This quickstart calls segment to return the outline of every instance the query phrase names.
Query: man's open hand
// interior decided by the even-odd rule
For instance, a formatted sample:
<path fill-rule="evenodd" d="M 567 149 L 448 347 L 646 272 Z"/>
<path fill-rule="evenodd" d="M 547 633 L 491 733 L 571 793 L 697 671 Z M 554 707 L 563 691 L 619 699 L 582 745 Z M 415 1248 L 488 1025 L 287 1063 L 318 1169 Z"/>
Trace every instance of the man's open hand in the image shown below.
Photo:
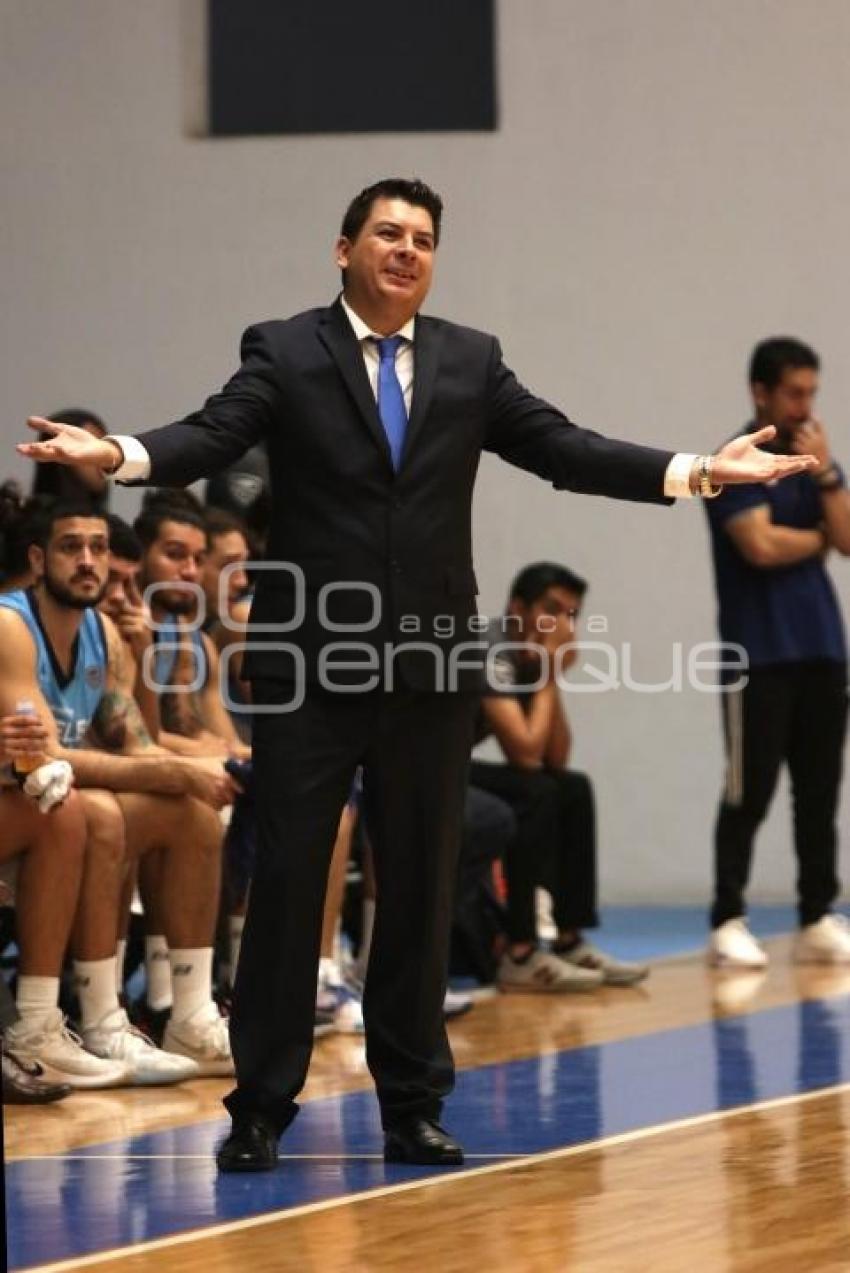
<path fill-rule="evenodd" d="M 34 431 L 51 434 L 49 439 L 39 442 L 18 444 L 16 448 L 19 453 L 35 461 L 57 463 L 73 467 L 93 466 L 105 471 L 112 469 L 123 460 L 121 449 L 117 444 L 95 437 L 86 429 L 37 417 L 30 417 L 27 423 Z"/>
<path fill-rule="evenodd" d="M 786 455 L 757 449 L 775 437 L 776 431 L 773 426 L 768 426 L 753 433 L 740 436 L 729 442 L 713 457 L 711 469 L 712 480 L 716 485 L 758 483 L 776 480 L 819 467 L 817 458 L 811 454 Z"/>

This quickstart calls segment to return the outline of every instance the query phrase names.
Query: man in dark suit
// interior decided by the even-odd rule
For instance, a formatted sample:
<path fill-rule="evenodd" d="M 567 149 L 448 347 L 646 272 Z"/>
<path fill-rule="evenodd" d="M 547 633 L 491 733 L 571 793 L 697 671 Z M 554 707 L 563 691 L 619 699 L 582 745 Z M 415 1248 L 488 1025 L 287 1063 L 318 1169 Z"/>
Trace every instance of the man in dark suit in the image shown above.
<path fill-rule="evenodd" d="M 332 306 L 249 328 L 242 340 L 242 365 L 227 385 L 194 415 L 136 438 L 98 440 L 69 427 L 36 421 L 53 439 L 18 448 L 35 459 L 98 464 L 120 479 L 181 486 L 222 469 L 262 439 L 269 446 L 272 510 L 267 569 L 259 573 L 245 673 L 254 685 L 254 753 L 260 845 L 235 988 L 232 1028 L 238 1087 L 226 1100 L 234 1125 L 217 1158 L 222 1170 L 266 1170 L 276 1163 L 278 1136 L 294 1116 L 311 1051 L 321 916 L 331 845 L 356 765 L 364 765 L 364 807 L 375 854 L 377 910 L 364 1004 L 368 1061 L 377 1086 L 388 1161 L 461 1163 L 462 1150 L 437 1122 L 454 1073 L 442 1015 L 453 885 L 480 668 L 474 667 L 476 585 L 471 548 L 471 501 L 480 454 L 488 450 L 566 490 L 655 503 L 711 490 L 713 482 L 758 480 L 807 467 L 807 458 L 771 456 L 754 449 L 770 432 L 731 443 L 716 457 L 685 456 L 612 441 L 580 428 L 522 387 L 503 363 L 494 337 L 418 313 L 430 285 L 442 211 L 440 198 L 422 183 L 393 179 L 366 188 L 347 209 L 335 250 L 344 290 Z"/>

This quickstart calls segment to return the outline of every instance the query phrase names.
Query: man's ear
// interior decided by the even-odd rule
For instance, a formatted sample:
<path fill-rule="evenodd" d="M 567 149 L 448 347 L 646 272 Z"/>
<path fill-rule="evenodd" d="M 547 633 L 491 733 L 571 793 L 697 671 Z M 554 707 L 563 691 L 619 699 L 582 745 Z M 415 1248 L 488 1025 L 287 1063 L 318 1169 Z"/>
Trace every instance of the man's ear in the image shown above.
<path fill-rule="evenodd" d="M 519 619 L 522 629 L 525 628 L 528 616 L 528 609 L 520 599 L 516 598 L 511 598 L 508 604 L 507 611 L 508 615 Z"/>
<path fill-rule="evenodd" d="M 765 385 L 760 382 L 754 382 L 751 386 L 751 390 L 754 403 L 758 410 L 763 410 L 768 404 L 769 392 Z"/>
<path fill-rule="evenodd" d="M 349 239 L 342 235 L 337 241 L 335 247 L 335 262 L 338 268 L 346 268 L 349 262 L 349 256 L 351 244 Z"/>
<path fill-rule="evenodd" d="M 38 580 L 43 577 L 44 571 L 45 553 L 41 546 L 34 544 L 30 544 L 28 548 L 28 558 L 30 567 Z"/>

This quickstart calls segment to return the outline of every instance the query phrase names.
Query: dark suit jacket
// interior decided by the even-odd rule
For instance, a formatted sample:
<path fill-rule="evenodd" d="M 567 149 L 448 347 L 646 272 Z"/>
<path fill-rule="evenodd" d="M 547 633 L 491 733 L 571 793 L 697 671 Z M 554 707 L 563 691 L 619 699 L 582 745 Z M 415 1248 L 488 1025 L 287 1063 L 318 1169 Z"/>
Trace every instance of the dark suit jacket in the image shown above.
<path fill-rule="evenodd" d="M 434 648 L 402 651 L 395 664 L 405 684 L 425 689 L 440 683 L 438 668 L 461 643 L 477 641 L 469 626 L 477 592 L 471 545 L 471 498 L 481 451 L 489 451 L 565 490 L 664 504 L 663 479 L 672 453 L 614 441 L 572 424 L 562 413 L 527 391 L 503 364 L 498 342 L 492 336 L 434 318 L 416 317 L 413 396 L 402 464 L 396 474 L 358 343 L 340 302 L 293 317 L 252 326 L 242 337 L 242 365 L 230 381 L 197 412 L 174 424 L 139 436 L 151 457 L 150 485 L 182 486 L 221 470 L 262 438 L 267 442 L 273 488 L 268 561 L 292 563 L 303 571 L 303 586 L 285 569 L 260 573 L 252 615 L 252 641 L 285 643 L 298 650 L 249 650 L 245 667 L 248 676 L 290 679 L 300 656 L 309 679 L 316 677 L 322 649 L 332 642 L 361 644 L 363 652 L 330 656 L 363 664 L 360 671 L 334 672 L 331 679 L 363 682 L 379 654 L 385 662 L 386 644 L 428 643 Z M 368 625 L 379 608 L 378 622 L 360 632 L 329 631 L 329 624 Z M 475 674 L 460 672 L 458 688 L 478 686 Z M 284 624 L 283 632 L 261 631 L 261 624 Z"/>

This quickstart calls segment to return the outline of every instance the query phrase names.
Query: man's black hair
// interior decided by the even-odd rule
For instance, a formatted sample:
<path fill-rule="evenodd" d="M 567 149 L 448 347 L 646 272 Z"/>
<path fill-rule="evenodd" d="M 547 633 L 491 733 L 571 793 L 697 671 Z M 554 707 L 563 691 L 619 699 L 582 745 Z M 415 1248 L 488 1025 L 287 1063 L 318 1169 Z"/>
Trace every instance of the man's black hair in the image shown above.
<path fill-rule="evenodd" d="M 250 539 L 245 521 L 230 510 L 208 505 L 205 510 L 204 515 L 208 543 L 213 539 L 225 534 L 240 533 L 248 544 Z"/>
<path fill-rule="evenodd" d="M 185 490 L 156 489 L 146 492 L 143 499 L 142 508 L 135 520 L 132 528 L 145 550 L 153 544 L 159 536 L 162 524 L 167 521 L 172 521 L 182 525 L 190 525 L 206 533 L 206 526 L 203 507 L 195 497 Z"/>
<path fill-rule="evenodd" d="M 109 513 L 106 517 L 109 530 L 109 545 L 110 551 L 113 555 L 126 561 L 140 562 L 142 558 L 142 544 L 132 527 L 125 520 L 113 513 Z"/>
<path fill-rule="evenodd" d="M 820 365 L 819 357 L 811 347 L 792 337 L 773 337 L 760 342 L 755 348 L 751 357 L 749 369 L 749 381 L 751 385 L 760 384 L 770 391 L 779 384 L 786 369 L 808 368 L 818 372 Z"/>
<path fill-rule="evenodd" d="M 0 579 L 15 579 L 29 571 L 29 545 L 39 541 L 37 522 L 51 502 L 39 496 L 25 498 L 18 483 L 9 479 L 0 486 Z"/>
<path fill-rule="evenodd" d="M 94 425 L 102 434 L 106 434 L 107 428 L 102 419 L 93 411 L 83 408 L 68 408 L 55 412 L 45 418 L 52 422 L 67 424 L 82 428 L 88 425 Z M 45 433 L 43 437 L 47 438 L 53 436 Z"/>
<path fill-rule="evenodd" d="M 105 514 L 94 509 L 86 499 L 59 499 L 49 503 L 45 502 L 33 518 L 30 543 L 45 549 L 53 534 L 55 524 L 59 521 L 75 518 L 83 518 L 89 520 L 98 520 L 106 523 L 107 519 Z"/>
<path fill-rule="evenodd" d="M 56 499 L 76 498 L 78 493 L 89 500 L 94 507 L 105 503 L 105 494 L 97 492 L 87 492 L 85 485 L 75 471 L 55 462 L 41 462 L 35 465 L 32 488 L 32 495 Z M 102 419 L 92 410 L 74 407 L 52 413 L 46 418 L 53 422 L 63 422 L 81 428 L 93 424 L 102 437 L 108 430 Z M 39 436 L 39 441 L 50 440 L 54 435 L 43 431 Z"/>
<path fill-rule="evenodd" d="M 555 586 L 563 588 L 583 597 L 587 590 L 588 583 L 565 566 L 550 562 L 537 562 L 525 566 L 514 579 L 510 588 L 509 599 L 522 601 L 526 606 L 532 605 L 541 598 L 550 587 Z"/>
<path fill-rule="evenodd" d="M 420 179 L 384 178 L 367 187 L 352 199 L 343 217 L 340 234 L 351 242 L 355 241 L 363 227 L 376 200 L 381 199 L 400 199 L 415 207 L 421 207 L 430 213 L 433 226 L 435 248 L 439 242 L 443 204 L 439 195 Z"/>

